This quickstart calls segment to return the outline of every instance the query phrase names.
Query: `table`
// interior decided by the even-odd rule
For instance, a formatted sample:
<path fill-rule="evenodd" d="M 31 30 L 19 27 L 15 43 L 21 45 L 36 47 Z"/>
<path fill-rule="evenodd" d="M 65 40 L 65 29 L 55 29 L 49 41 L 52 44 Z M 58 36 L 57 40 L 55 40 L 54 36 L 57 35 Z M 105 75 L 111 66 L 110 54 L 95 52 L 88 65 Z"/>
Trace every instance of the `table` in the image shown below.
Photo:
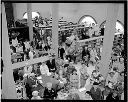
<path fill-rule="evenodd" d="M 86 93 L 86 89 L 84 88 L 80 88 L 82 89 L 73 89 L 75 90 L 71 89 L 70 92 L 73 93 L 77 93 L 79 96 L 81 101 L 82 100 L 92 100 L 92 99 L 89 95 L 89 97 L 84 93 Z"/>
<path fill-rule="evenodd" d="M 66 100 L 69 94 L 69 93 L 58 92 L 58 95 L 56 100 Z"/>
<path fill-rule="evenodd" d="M 82 100 L 92 100 L 91 96 L 86 95 L 85 92 L 86 94 L 86 89 L 84 88 L 80 88 L 82 89 L 70 89 L 68 93 L 58 92 L 58 96 L 56 100 L 67 100 L 69 95 L 71 94 L 75 94 L 75 93 L 79 95 L 81 101 Z"/>
<path fill-rule="evenodd" d="M 51 77 L 51 76 L 42 75 L 38 77 L 37 78 L 38 82 L 44 87 L 46 87 L 47 83 L 50 82 L 52 83 L 52 87 L 54 88 L 58 87 L 56 86 L 59 85 L 60 82 L 56 79 Z"/>

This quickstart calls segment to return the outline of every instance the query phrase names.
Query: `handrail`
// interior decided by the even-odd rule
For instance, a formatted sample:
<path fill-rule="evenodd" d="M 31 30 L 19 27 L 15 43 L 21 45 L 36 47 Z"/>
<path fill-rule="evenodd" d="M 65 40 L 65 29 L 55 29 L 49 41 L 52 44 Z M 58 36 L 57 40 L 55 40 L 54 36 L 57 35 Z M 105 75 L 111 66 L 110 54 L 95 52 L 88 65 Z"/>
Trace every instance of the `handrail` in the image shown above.
<path fill-rule="evenodd" d="M 99 39 L 104 38 L 104 36 L 99 36 L 101 37 L 95 37 L 83 40 L 80 40 L 76 42 L 83 43 L 81 42 L 86 42 Z"/>
<path fill-rule="evenodd" d="M 83 43 L 81 42 L 86 42 L 94 40 L 101 39 L 105 37 L 103 36 L 98 36 L 100 37 L 95 37 L 83 40 L 80 40 L 76 42 Z M 124 35 L 121 33 L 115 33 L 115 35 L 122 35 L 120 34 Z"/>
<path fill-rule="evenodd" d="M 27 62 L 27 65 L 36 64 L 34 63 L 44 62 L 48 60 L 49 60 L 49 56 L 44 56 L 42 57 L 31 59 L 27 61 L 20 62 L 12 64 L 12 68 L 14 69 L 22 67 L 24 67 L 26 64 Z"/>

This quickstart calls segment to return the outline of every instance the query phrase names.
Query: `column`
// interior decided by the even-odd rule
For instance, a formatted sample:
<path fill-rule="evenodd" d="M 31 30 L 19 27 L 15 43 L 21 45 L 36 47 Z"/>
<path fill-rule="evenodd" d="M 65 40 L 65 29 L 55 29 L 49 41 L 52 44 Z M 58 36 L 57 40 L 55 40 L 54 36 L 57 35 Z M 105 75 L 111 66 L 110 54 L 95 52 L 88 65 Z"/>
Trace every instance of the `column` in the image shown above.
<path fill-rule="evenodd" d="M 0 17 L 0 28 L 1 26 L 1 15 Z M 0 49 L 1 47 L 1 39 L 0 40 Z M 1 83 L 1 73 L 0 74 L 0 81 Z M 1 56 L 1 49 L 0 51 L 0 58 Z M 1 38 L 1 34 L 0 33 L 0 38 Z M 1 72 L 1 68 L 0 67 L 0 72 Z M 0 83 L 0 88 L 1 88 L 1 84 Z M 0 95 L 1 93 L 1 89 L 0 90 Z M 1 14 L 1 10 L 0 8 L 0 12 Z M 1 3 L 0 6 L 1 8 Z M 1 33 L 1 28 L 0 31 Z M 0 64 L 1 66 L 1 61 Z M 1 100 L 1 95 L 0 98 Z"/>
<path fill-rule="evenodd" d="M 33 28 L 32 15 L 32 11 L 31 6 L 32 4 L 31 3 L 27 3 L 27 14 L 28 20 L 27 18 L 29 29 L 29 40 L 32 41 L 33 41 Z"/>
<path fill-rule="evenodd" d="M 4 65 L 2 77 L 2 93 L 3 93 L 5 98 L 8 99 L 15 99 L 17 98 L 16 93 L 15 83 L 14 81 L 13 74 L 13 70 L 11 60 L 11 55 L 9 43 L 8 31 L 7 26 L 6 15 L 5 10 L 4 3 L 2 3 L 2 57 Z"/>
<path fill-rule="evenodd" d="M 13 11 L 14 21 L 17 21 L 17 14 L 16 7 L 16 3 L 12 3 L 13 9 Z M 14 26 L 16 27 L 15 24 L 14 22 Z"/>
<path fill-rule="evenodd" d="M 52 47 L 54 50 L 57 56 L 58 56 L 58 3 L 53 3 L 52 6 Z"/>
<path fill-rule="evenodd" d="M 109 69 L 110 60 L 111 56 L 112 49 L 114 38 L 116 24 L 118 12 L 118 8 L 119 4 L 108 4 L 107 12 L 106 23 L 104 36 L 103 45 L 103 50 L 101 56 L 100 72 L 102 73 L 104 77 L 106 77 L 108 73 Z"/>

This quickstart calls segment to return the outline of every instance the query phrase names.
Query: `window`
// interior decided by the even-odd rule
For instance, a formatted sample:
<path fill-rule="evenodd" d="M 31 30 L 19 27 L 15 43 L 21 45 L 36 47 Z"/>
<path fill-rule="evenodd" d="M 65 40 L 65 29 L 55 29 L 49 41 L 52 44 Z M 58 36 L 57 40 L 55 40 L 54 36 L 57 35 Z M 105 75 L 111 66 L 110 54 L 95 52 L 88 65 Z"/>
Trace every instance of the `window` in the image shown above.
<path fill-rule="evenodd" d="M 116 33 L 123 33 L 124 35 L 124 27 L 122 23 L 123 22 L 121 22 L 118 20 L 117 19 L 116 26 Z M 104 27 L 105 28 L 106 19 L 102 24 L 101 22 L 100 28 Z"/>
<path fill-rule="evenodd" d="M 40 15 L 38 12 L 32 12 L 32 19 L 35 19 L 33 18 L 38 17 L 39 19 Z M 28 18 L 27 13 L 26 11 L 23 15 L 23 19 L 27 19 Z"/>
<path fill-rule="evenodd" d="M 88 15 L 85 15 L 81 17 L 78 23 L 79 24 L 81 25 L 92 26 L 93 22 L 96 26 L 97 22 L 96 21 L 92 16 Z"/>

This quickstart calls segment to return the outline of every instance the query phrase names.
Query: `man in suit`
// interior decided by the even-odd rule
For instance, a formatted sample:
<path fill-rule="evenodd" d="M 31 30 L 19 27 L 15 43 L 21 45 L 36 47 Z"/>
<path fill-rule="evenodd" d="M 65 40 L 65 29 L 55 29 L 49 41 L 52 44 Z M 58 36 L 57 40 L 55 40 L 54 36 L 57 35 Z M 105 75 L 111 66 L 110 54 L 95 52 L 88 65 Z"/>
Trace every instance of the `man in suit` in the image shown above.
<path fill-rule="evenodd" d="M 48 82 L 50 83 L 47 83 L 47 86 L 44 91 L 44 96 L 42 97 L 46 100 L 53 100 L 56 96 L 57 98 L 57 93 L 56 92 L 52 87 L 52 83 Z"/>
<path fill-rule="evenodd" d="M 55 59 L 51 58 L 53 57 L 51 55 L 50 58 L 46 63 L 47 67 L 48 65 L 49 71 L 50 72 L 55 72 L 57 70 L 56 67 Z"/>
<path fill-rule="evenodd" d="M 84 47 L 82 53 L 82 60 L 86 63 L 87 67 L 89 62 L 90 57 L 90 53 L 87 47 Z"/>
<path fill-rule="evenodd" d="M 106 100 L 108 100 L 113 101 L 111 100 L 115 101 L 113 100 L 119 100 L 119 97 L 116 90 L 112 90 L 114 91 L 110 93 L 106 98 Z"/>
<path fill-rule="evenodd" d="M 100 88 L 98 88 L 98 84 L 99 83 L 95 82 L 94 81 L 93 86 L 90 90 L 91 96 L 93 100 L 101 100 L 102 93 Z"/>
<path fill-rule="evenodd" d="M 59 49 L 59 57 L 62 59 L 64 59 L 64 55 L 65 51 L 62 45 L 61 45 Z"/>

